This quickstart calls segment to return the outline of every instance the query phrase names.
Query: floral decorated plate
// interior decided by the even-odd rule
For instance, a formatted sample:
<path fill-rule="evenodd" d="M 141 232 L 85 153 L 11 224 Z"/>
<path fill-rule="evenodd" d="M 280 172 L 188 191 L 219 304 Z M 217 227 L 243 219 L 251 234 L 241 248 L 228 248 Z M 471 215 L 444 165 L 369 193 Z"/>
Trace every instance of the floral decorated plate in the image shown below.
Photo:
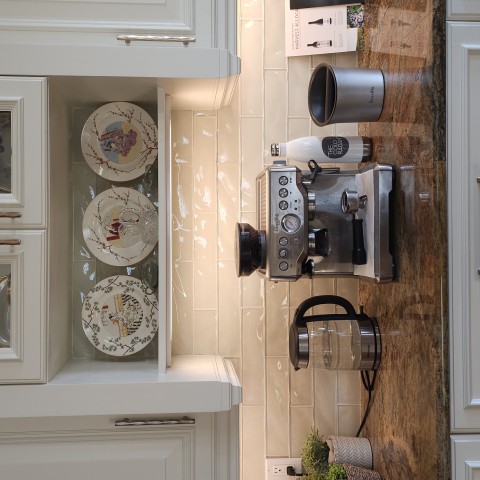
<path fill-rule="evenodd" d="M 84 125 L 81 137 L 81 147 L 83 155 L 88 165 L 99 175 L 109 180 L 121 182 L 132 180 L 144 174 L 147 167 L 156 161 L 158 150 L 158 137 L 157 126 L 147 112 L 133 104 L 125 102 L 112 102 L 104 105 L 92 113 Z"/>
<path fill-rule="evenodd" d="M 82 226 L 83 236 L 87 246 L 93 255 L 100 260 L 110 265 L 119 266 L 127 266 L 135 264 L 147 257 L 156 245 L 145 242 L 141 235 L 122 235 L 120 217 L 124 209 L 134 210 L 140 212 L 155 211 L 154 205 L 141 193 L 133 189 L 122 187 L 113 187 L 97 195 L 88 206 L 85 212 Z"/>
<path fill-rule="evenodd" d="M 115 356 L 128 356 L 143 349 L 152 339 L 158 329 L 158 303 L 154 294 L 147 292 L 148 288 L 138 279 L 124 275 L 110 276 L 96 284 L 86 297 L 82 309 L 82 323 L 85 334 L 91 343 L 100 351 Z"/>

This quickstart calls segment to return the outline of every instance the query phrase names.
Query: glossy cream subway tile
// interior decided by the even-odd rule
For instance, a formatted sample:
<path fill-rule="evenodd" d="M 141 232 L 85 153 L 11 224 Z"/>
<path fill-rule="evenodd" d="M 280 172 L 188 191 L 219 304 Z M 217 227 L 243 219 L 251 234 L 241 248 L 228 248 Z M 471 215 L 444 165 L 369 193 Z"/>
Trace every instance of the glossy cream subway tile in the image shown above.
<path fill-rule="evenodd" d="M 218 153 L 217 162 L 222 165 L 227 164 L 238 164 L 240 160 L 240 88 L 238 83 L 237 83 L 230 105 L 226 106 L 218 111 L 217 121 L 218 135 Z"/>
<path fill-rule="evenodd" d="M 289 431 L 289 362 L 288 357 L 267 357 L 266 362 L 266 389 L 267 393 L 266 404 L 267 446 L 266 444 L 266 456 L 289 456 L 289 436 L 285 433 Z"/>
<path fill-rule="evenodd" d="M 217 255 L 217 245 L 218 241 L 217 226 L 217 213 L 196 213 L 194 216 L 194 260 L 205 260 L 212 263 L 214 268 L 216 267 Z"/>
<path fill-rule="evenodd" d="M 241 478 L 244 480 L 265 480 L 265 452 L 266 448 L 265 441 L 266 434 L 265 427 L 265 411 L 264 406 L 247 406 L 243 405 L 241 409 L 241 429 L 242 433 L 241 446 Z"/>
<path fill-rule="evenodd" d="M 286 103 L 287 81 L 287 70 L 265 70 L 264 76 L 265 80 L 265 107 L 264 128 L 265 150 L 265 163 L 271 163 L 270 150 L 270 144 L 277 141 L 279 135 L 285 138 L 287 130 L 287 112 Z"/>
<path fill-rule="evenodd" d="M 171 121 L 172 153 L 172 164 L 192 164 L 193 158 L 193 111 L 172 111 Z"/>
<path fill-rule="evenodd" d="M 335 136 L 336 135 L 335 130 L 336 125 L 329 125 L 321 127 L 315 124 L 312 119 L 311 124 L 311 135 L 321 137 L 331 136 Z"/>
<path fill-rule="evenodd" d="M 277 1 L 279 0 L 265 0 L 265 30 L 264 34 L 265 42 L 265 67 L 278 69 L 286 68 L 287 60 L 285 54 L 285 28 L 284 24 L 285 20 L 285 12 L 282 4 Z"/>
<path fill-rule="evenodd" d="M 300 368 L 296 372 L 290 363 L 290 402 L 292 406 L 314 406 L 313 385 L 313 368 Z"/>
<path fill-rule="evenodd" d="M 313 295 L 331 295 L 336 293 L 336 283 L 335 278 L 331 277 L 318 277 L 312 280 L 312 291 Z"/>
<path fill-rule="evenodd" d="M 239 0 L 239 8 L 240 18 L 243 20 L 263 20 L 263 8 L 264 0 Z"/>
<path fill-rule="evenodd" d="M 265 317 L 263 309 L 255 309 L 249 308 L 242 311 L 242 369 L 243 391 L 243 405 L 265 405 L 265 383 L 266 379 L 265 362 Z"/>
<path fill-rule="evenodd" d="M 241 116 L 263 116 L 263 65 L 264 61 L 263 40 L 263 21 L 247 20 L 249 21 L 242 21 L 240 25 L 241 32 L 240 51 L 240 55 L 242 59 L 242 72 L 240 76 L 240 81 L 241 89 L 243 93 L 241 97 Z M 249 53 L 243 56 L 243 52 Z"/>
<path fill-rule="evenodd" d="M 218 316 L 216 310 L 194 310 L 193 319 L 194 354 L 218 354 Z"/>
<path fill-rule="evenodd" d="M 310 135 L 310 116 L 306 117 L 297 117 L 288 119 L 288 124 L 287 137 L 283 139 L 279 140 L 279 142 L 284 142 L 296 139 L 297 138 L 308 136 Z"/>
<path fill-rule="evenodd" d="M 294 282 L 289 282 L 289 290 L 290 296 L 289 298 L 290 308 L 294 310 L 300 305 L 303 301 L 312 296 L 312 281 L 308 278 L 303 277 L 298 280 Z"/>
<path fill-rule="evenodd" d="M 217 173 L 218 211 L 217 209 L 218 227 L 218 259 L 223 260 L 231 260 L 235 258 L 235 228 L 240 216 L 240 164 L 219 164 Z"/>
<path fill-rule="evenodd" d="M 358 312 L 358 295 L 359 283 L 358 279 L 354 278 L 343 278 L 339 277 L 336 281 L 337 289 L 337 295 L 344 297 L 354 306 Z"/>
<path fill-rule="evenodd" d="M 280 356 L 285 355 L 288 350 L 289 305 L 288 294 L 288 285 L 284 282 L 266 282 L 265 287 L 266 323 L 266 352 L 267 356 Z"/>
<path fill-rule="evenodd" d="M 241 125 L 241 197 L 241 210 L 245 211 L 256 212 L 256 178 L 263 168 L 263 122 L 262 118 L 242 118 Z"/>
<path fill-rule="evenodd" d="M 320 64 L 326 63 L 332 65 L 336 64 L 335 63 L 335 54 L 324 54 L 320 55 L 312 55 L 310 58 L 312 70 L 314 68 Z"/>
<path fill-rule="evenodd" d="M 171 173 L 172 175 L 172 256 L 175 261 L 191 261 L 193 258 L 194 221 L 193 210 L 193 169 L 191 164 L 184 164 L 176 163 L 172 165 Z"/>
<path fill-rule="evenodd" d="M 299 57 L 290 57 L 288 61 L 288 113 L 289 117 L 310 117 L 308 106 L 308 88 L 311 75 L 311 69 L 310 58 L 307 56 L 301 56 Z"/>
<path fill-rule="evenodd" d="M 355 436 L 360 424 L 361 409 L 360 405 L 341 405 L 337 407 L 338 409 L 337 415 L 338 417 L 338 428 L 337 435 L 342 436 Z"/>
<path fill-rule="evenodd" d="M 360 404 L 361 400 L 361 384 L 360 373 L 357 371 L 338 371 L 338 395 L 337 400 L 338 404 Z"/>
<path fill-rule="evenodd" d="M 193 290 L 193 262 L 173 262 L 172 272 L 172 354 L 193 354 L 193 303 L 194 299 Z"/>
<path fill-rule="evenodd" d="M 257 273 L 259 272 L 253 272 L 250 276 L 241 278 L 242 298 L 242 306 L 245 308 L 264 308 L 265 292 L 265 284 L 266 280 Z"/>
<path fill-rule="evenodd" d="M 236 266 L 233 260 L 218 261 L 218 282 L 219 286 L 218 309 L 218 336 L 219 354 L 228 357 L 241 357 L 242 333 L 241 294 L 241 280 L 237 277 L 236 270 Z"/>
<path fill-rule="evenodd" d="M 331 435 L 337 433 L 337 372 L 333 371 L 318 369 L 314 369 L 313 373 L 314 383 L 314 417 L 315 427 L 318 431 L 320 435 Z"/>
<path fill-rule="evenodd" d="M 194 295 L 193 305 L 195 309 L 217 309 L 218 286 L 217 279 L 217 263 L 210 258 L 195 259 L 193 273 Z"/>
<path fill-rule="evenodd" d="M 335 54 L 335 64 L 336 66 L 345 67 L 355 67 L 358 65 L 357 52 L 341 52 L 343 53 L 339 53 Z"/>
<path fill-rule="evenodd" d="M 193 135 L 194 141 L 194 204 L 195 212 L 207 213 L 208 212 L 216 212 L 217 204 L 217 195 L 216 188 L 217 174 L 216 169 L 217 165 L 216 161 L 217 145 L 217 120 L 216 116 L 206 116 L 200 115 L 194 117 L 193 125 L 194 125 Z"/>
<path fill-rule="evenodd" d="M 307 435 L 311 430 L 314 424 L 313 411 L 313 407 L 292 407 L 290 410 L 290 457 L 301 457 L 302 449 Z"/>

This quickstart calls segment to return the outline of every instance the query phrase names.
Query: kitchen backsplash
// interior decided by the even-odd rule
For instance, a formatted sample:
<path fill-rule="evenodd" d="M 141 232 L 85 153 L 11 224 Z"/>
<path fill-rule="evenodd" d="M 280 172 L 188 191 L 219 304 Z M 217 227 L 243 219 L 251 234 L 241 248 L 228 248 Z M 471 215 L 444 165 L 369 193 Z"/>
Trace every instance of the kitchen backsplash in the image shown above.
<path fill-rule="evenodd" d="M 257 274 L 237 279 L 234 255 L 235 222 L 244 221 L 255 225 L 255 178 L 270 161 L 270 144 L 308 135 L 357 135 L 357 125 L 345 124 L 319 128 L 310 119 L 307 102 L 308 84 L 313 67 L 322 62 L 348 66 L 356 66 L 356 53 L 321 56 L 285 58 L 284 49 L 284 16 L 277 0 L 239 0 L 239 45 L 242 62 L 242 71 L 231 105 L 218 111 L 174 111 L 172 115 L 173 277 L 173 354 L 219 354 L 232 360 L 243 386 L 243 402 L 241 408 L 241 478 L 245 480 L 265 480 L 265 457 L 299 457 L 306 433 L 314 426 L 323 434 L 354 434 L 360 421 L 360 383 L 358 372 L 292 371 L 288 356 L 288 326 L 299 303 L 312 295 L 337 293 L 357 305 L 358 281 L 350 279 L 302 279 L 293 283 L 267 281 Z"/>

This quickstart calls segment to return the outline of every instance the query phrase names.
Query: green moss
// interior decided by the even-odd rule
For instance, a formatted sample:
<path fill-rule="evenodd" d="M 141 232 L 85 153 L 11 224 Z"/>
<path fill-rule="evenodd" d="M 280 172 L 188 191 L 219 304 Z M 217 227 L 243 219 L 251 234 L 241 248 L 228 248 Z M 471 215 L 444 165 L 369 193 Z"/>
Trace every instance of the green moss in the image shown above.
<path fill-rule="evenodd" d="M 320 435 L 319 435 L 317 430 L 313 429 L 306 437 L 302 451 L 302 458 L 304 473 L 308 475 L 309 480 L 325 480 L 328 469 L 328 461 L 329 449 L 326 443 Z"/>

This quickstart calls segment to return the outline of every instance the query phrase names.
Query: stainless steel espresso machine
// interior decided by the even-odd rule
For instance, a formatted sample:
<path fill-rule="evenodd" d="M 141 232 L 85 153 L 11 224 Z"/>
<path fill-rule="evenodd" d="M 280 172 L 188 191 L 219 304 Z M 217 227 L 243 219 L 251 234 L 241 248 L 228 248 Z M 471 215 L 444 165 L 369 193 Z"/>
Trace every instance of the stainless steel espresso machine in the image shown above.
<path fill-rule="evenodd" d="M 388 282 L 393 279 L 395 270 L 392 251 L 391 216 L 392 212 L 393 166 L 371 162 L 358 170 L 341 170 L 337 168 L 322 168 L 313 160 L 308 161 L 309 171 L 303 171 L 280 160 L 267 167 L 257 178 L 257 229 L 245 223 L 238 223 L 236 229 L 236 256 L 238 276 L 249 276 L 255 269 L 272 281 L 294 281 L 303 276 L 355 276 L 379 282 Z"/>

